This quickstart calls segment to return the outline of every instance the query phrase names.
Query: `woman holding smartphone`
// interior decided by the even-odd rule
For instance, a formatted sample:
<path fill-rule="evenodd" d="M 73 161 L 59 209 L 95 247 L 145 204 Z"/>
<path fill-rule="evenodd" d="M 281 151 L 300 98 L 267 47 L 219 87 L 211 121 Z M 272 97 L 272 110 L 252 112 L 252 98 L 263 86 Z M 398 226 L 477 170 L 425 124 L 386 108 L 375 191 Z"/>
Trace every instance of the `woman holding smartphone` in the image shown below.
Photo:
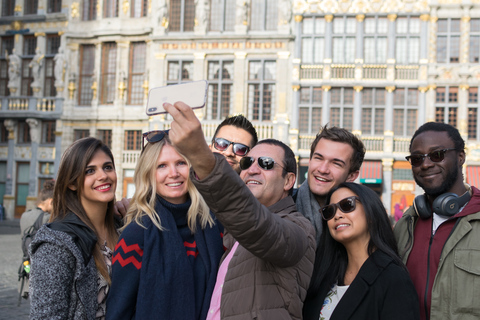
<path fill-rule="evenodd" d="M 53 195 L 53 208 L 49 224 L 43 226 L 37 233 L 30 247 L 31 255 L 31 267 L 30 282 L 31 302 L 30 319 L 105 319 L 106 296 L 110 285 L 111 259 L 114 246 L 118 239 L 117 228 L 119 224 L 115 222 L 113 209 L 117 179 L 113 156 L 109 148 L 99 140 L 90 137 L 75 141 L 64 153 L 61 160 Z"/>
<path fill-rule="evenodd" d="M 207 314 L 216 279 L 219 262 L 224 252 L 222 241 L 223 228 L 215 220 L 205 202 L 189 178 L 190 167 L 186 159 L 173 148 L 166 131 L 151 131 L 142 136 L 149 142 L 143 149 L 137 164 L 134 177 L 135 191 L 130 203 L 126 217 L 125 227 L 114 252 L 113 265 L 112 287 L 107 300 L 107 319 L 205 319 Z"/>
<path fill-rule="evenodd" d="M 343 183 L 331 192 L 327 198 L 326 205 L 319 210 L 323 219 L 321 240 L 316 254 L 315 269 L 303 311 L 304 319 L 338 319 L 393 320 L 419 319 L 419 306 L 417 294 L 406 268 L 398 256 L 396 244 L 387 214 L 379 197 L 368 187 L 354 183 Z"/>

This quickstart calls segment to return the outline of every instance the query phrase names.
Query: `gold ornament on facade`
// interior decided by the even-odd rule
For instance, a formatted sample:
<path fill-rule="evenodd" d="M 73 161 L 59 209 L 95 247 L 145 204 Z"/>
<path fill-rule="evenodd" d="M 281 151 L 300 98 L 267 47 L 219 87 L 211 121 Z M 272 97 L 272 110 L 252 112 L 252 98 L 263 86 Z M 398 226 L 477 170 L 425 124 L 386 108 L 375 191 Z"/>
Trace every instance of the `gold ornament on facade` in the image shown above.
<path fill-rule="evenodd" d="M 14 12 L 22 12 L 22 6 L 20 5 L 16 5 L 14 8 Z M 12 1 L 14 0 L 9 0 L 11 1 Z M 8 1 L 8 0 L 4 0 L 7 1 Z"/>
<path fill-rule="evenodd" d="M 394 22 L 397 18 L 397 14 L 388 14 L 387 17 L 388 20 L 392 22 Z"/>
<path fill-rule="evenodd" d="M 354 0 L 350 9 L 350 11 L 354 13 L 363 12 L 368 12 L 369 10 L 368 3 L 363 0 Z M 358 21 L 358 18 L 357 19 Z"/>
<path fill-rule="evenodd" d="M 421 15 L 420 16 L 420 20 L 425 22 L 428 21 L 429 21 L 430 17 L 430 15 L 428 14 L 423 14 Z"/>
<path fill-rule="evenodd" d="M 428 87 L 424 86 L 420 87 L 418 87 L 418 89 L 421 93 L 425 93 L 428 89 Z"/>
<path fill-rule="evenodd" d="M 359 22 L 363 22 L 365 18 L 365 15 L 363 14 L 360 14 L 356 15 L 356 20 Z"/>
<path fill-rule="evenodd" d="M 79 3 L 77 2 L 73 2 L 71 5 L 71 18 L 75 18 L 79 17 Z"/>
<path fill-rule="evenodd" d="M 126 89 L 126 86 L 124 81 L 120 81 L 119 86 L 118 84 L 119 95 L 119 99 L 122 100 L 123 100 L 124 96 L 124 93 Z"/>
<path fill-rule="evenodd" d="M 461 19 L 462 22 L 467 23 L 471 20 L 471 17 L 469 16 L 463 16 Z"/>
<path fill-rule="evenodd" d="M 37 32 L 35 33 L 34 34 L 35 37 L 44 36 L 45 38 L 46 34 L 45 32 Z"/>
<path fill-rule="evenodd" d="M 327 85 L 323 85 L 322 88 L 325 92 L 329 92 L 327 91 L 331 90 L 331 86 Z"/>
<path fill-rule="evenodd" d="M 124 0 L 122 5 L 122 9 L 125 15 L 126 14 L 127 14 L 129 10 L 130 4 L 129 5 L 129 0 Z"/>
<path fill-rule="evenodd" d="M 432 84 L 428 85 L 428 90 L 436 90 L 437 86 L 435 84 Z"/>
<path fill-rule="evenodd" d="M 353 89 L 357 92 L 359 92 L 363 90 L 363 86 L 354 86 Z"/>
<path fill-rule="evenodd" d="M 75 82 L 74 81 L 70 81 L 68 86 L 67 88 L 69 92 L 69 99 L 72 100 L 73 100 L 75 90 L 76 90 Z"/>
<path fill-rule="evenodd" d="M 163 17 L 161 22 L 161 26 L 165 28 L 165 29 L 168 28 L 169 23 L 166 17 Z"/>
<path fill-rule="evenodd" d="M 303 20 L 303 16 L 301 15 L 295 15 L 295 22 L 299 23 L 300 22 Z"/>
<path fill-rule="evenodd" d="M 300 89 L 300 85 L 292 85 L 292 88 L 294 92 L 296 92 Z"/>
<path fill-rule="evenodd" d="M 144 97 L 146 98 L 148 97 L 149 85 L 149 81 L 147 80 L 146 79 L 143 83 L 142 87 L 144 90 Z"/>
<path fill-rule="evenodd" d="M 460 87 L 459 88 L 464 91 L 468 90 L 470 88 L 468 84 L 462 84 L 458 86 Z"/>
<path fill-rule="evenodd" d="M 386 86 L 385 89 L 388 93 L 392 93 L 395 89 L 397 87 L 393 86 Z"/>
<path fill-rule="evenodd" d="M 92 99 L 93 100 L 95 100 L 97 97 L 97 83 L 98 82 L 94 81 L 91 87 L 93 96 Z"/>
<path fill-rule="evenodd" d="M 325 21 L 328 23 L 332 22 L 333 18 L 333 15 L 329 14 L 327 15 L 325 15 Z"/>

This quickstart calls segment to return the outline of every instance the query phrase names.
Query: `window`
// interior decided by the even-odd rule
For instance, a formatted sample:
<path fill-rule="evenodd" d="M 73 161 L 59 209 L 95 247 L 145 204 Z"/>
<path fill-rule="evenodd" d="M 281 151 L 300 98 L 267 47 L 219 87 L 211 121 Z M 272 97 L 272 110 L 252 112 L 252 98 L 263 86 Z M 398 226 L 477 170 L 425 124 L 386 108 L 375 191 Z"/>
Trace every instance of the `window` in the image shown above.
<path fill-rule="evenodd" d="M 324 58 L 325 44 L 324 33 L 325 35 L 325 22 L 324 18 L 315 17 L 303 18 L 302 45 L 302 64 L 316 64 L 323 63 Z"/>
<path fill-rule="evenodd" d="M 355 58 L 356 54 L 356 37 L 356 24 L 357 26 L 356 18 L 348 17 L 337 17 L 333 19 L 333 63 L 354 63 Z"/>
<path fill-rule="evenodd" d="M 25 0 L 24 5 L 24 14 L 26 15 L 33 14 L 37 14 L 38 6 L 38 0 Z"/>
<path fill-rule="evenodd" d="M 276 93 L 275 89 L 276 71 L 276 61 L 249 61 L 248 82 L 248 112 L 253 120 L 270 121 L 271 117 L 274 113 L 273 109 L 276 104 Z"/>
<path fill-rule="evenodd" d="M 16 0 L 4 0 L 2 3 L 2 16 L 12 16 L 14 15 L 15 1 Z"/>
<path fill-rule="evenodd" d="M 369 17 L 364 20 L 364 59 L 365 63 L 386 63 L 387 51 L 387 44 L 388 22 L 387 18 L 373 17 Z"/>
<path fill-rule="evenodd" d="M 145 79 L 146 55 L 146 42 L 133 42 L 130 46 L 129 78 L 128 83 L 128 103 L 132 105 L 139 105 L 143 104 L 145 94 L 144 93 L 143 83 Z"/>
<path fill-rule="evenodd" d="M 48 0 L 47 9 L 48 7 L 47 12 L 50 13 L 61 12 L 62 2 L 62 0 Z"/>
<path fill-rule="evenodd" d="M 4 144 L 8 143 L 8 137 L 9 133 L 5 125 L 4 124 L 4 120 L 2 119 L 0 119 L 0 143 Z"/>
<path fill-rule="evenodd" d="M 57 121 L 54 120 L 50 121 L 43 121 L 42 124 L 42 136 L 41 140 L 42 144 L 54 144 L 55 142 L 55 138 L 56 122 Z"/>
<path fill-rule="evenodd" d="M 435 121 L 447 123 L 457 128 L 458 102 L 458 87 L 438 87 L 436 90 L 435 116 Z"/>
<path fill-rule="evenodd" d="M 17 122 L 18 136 L 18 141 L 16 141 L 20 144 L 27 144 L 31 143 L 30 128 L 28 124 L 25 120 L 21 120 Z"/>
<path fill-rule="evenodd" d="M 7 169 L 7 163 L 5 162 L 0 162 L 0 203 L 4 203 L 3 199 L 5 194 L 6 185 Z"/>
<path fill-rule="evenodd" d="M 30 169 L 30 163 L 17 162 L 17 175 L 15 191 L 15 195 L 16 201 L 15 200 L 16 209 L 19 209 L 19 211 L 24 211 L 26 205 L 28 194 L 29 187 Z"/>
<path fill-rule="evenodd" d="M 90 132 L 89 130 L 79 129 L 74 129 L 74 141 L 90 136 Z"/>
<path fill-rule="evenodd" d="M 399 136 L 412 136 L 417 128 L 418 114 L 418 90 L 410 88 L 397 88 L 394 93 L 393 126 L 394 135 Z"/>
<path fill-rule="evenodd" d="M 322 99 L 323 91 L 321 87 L 301 87 L 300 90 L 299 113 L 299 132 L 307 134 L 314 134 L 318 133 L 320 128 L 322 124 Z"/>
<path fill-rule="evenodd" d="M 420 42 L 420 19 L 417 17 L 401 17 L 396 20 L 396 64 L 414 64 L 419 62 Z"/>
<path fill-rule="evenodd" d="M 100 79 L 101 87 L 101 96 L 100 103 L 105 104 L 113 104 L 115 98 L 116 86 L 116 66 L 117 50 L 116 43 L 104 43 L 102 47 L 102 58 L 101 81 Z"/>
<path fill-rule="evenodd" d="M 169 23 L 168 27 L 169 31 L 176 31 L 181 32 L 192 31 L 194 30 L 195 8 L 194 0 L 170 0 L 170 16 Z"/>
<path fill-rule="evenodd" d="M 104 8 L 103 10 L 104 18 L 107 18 L 118 17 L 118 0 L 104 0 Z M 137 1 L 133 2 L 136 3 Z"/>
<path fill-rule="evenodd" d="M 393 168 L 393 180 L 403 180 L 412 181 L 414 180 L 413 176 L 412 171 L 411 169 Z"/>
<path fill-rule="evenodd" d="M 212 0 L 211 2 L 210 31 L 234 31 L 235 22 L 236 18 L 235 14 L 236 6 L 236 0 Z"/>
<path fill-rule="evenodd" d="M 78 96 L 80 106 L 90 106 L 93 98 L 93 93 L 92 88 L 94 72 L 95 54 L 95 45 L 81 45 L 80 50 L 80 68 Z"/>
<path fill-rule="evenodd" d="M 44 92 L 45 97 L 56 97 L 56 89 L 54 84 L 55 80 L 54 75 L 54 57 L 58 52 L 60 44 L 60 36 L 56 35 L 47 35 L 47 45 L 45 57 L 45 69 Z"/>
<path fill-rule="evenodd" d="M 112 130 L 98 130 L 98 139 L 99 139 L 106 145 L 111 149 L 112 147 Z"/>
<path fill-rule="evenodd" d="M 207 108 L 208 118 L 221 120 L 228 116 L 233 107 L 233 96 L 232 92 L 233 80 L 233 71 L 234 65 L 233 61 L 210 61 L 208 64 L 208 81 L 209 79 Z"/>
<path fill-rule="evenodd" d="M 475 87 L 473 88 L 469 88 L 468 109 L 468 139 L 475 140 L 476 140 L 479 135 L 478 132 L 479 128 L 478 127 L 478 89 L 479 88 Z"/>
<path fill-rule="evenodd" d="M 148 8 L 148 0 L 134 0 L 130 2 L 132 6 L 131 9 L 131 17 L 136 18 L 143 17 L 147 16 Z M 170 2 L 174 2 L 174 0 L 173 1 Z"/>
<path fill-rule="evenodd" d="M 14 46 L 14 37 L 12 36 L 1 37 L 0 58 L 0 96 L 9 96 L 10 94 L 8 87 L 9 76 L 8 75 L 8 63 L 6 59 L 5 52 L 8 52 L 10 55 Z"/>
<path fill-rule="evenodd" d="M 278 0 L 251 0 L 251 17 L 250 22 L 251 30 L 258 31 L 272 31 L 277 30 L 278 22 Z"/>
<path fill-rule="evenodd" d="M 82 19 L 83 21 L 96 20 L 97 10 L 96 12 L 97 5 L 97 1 L 99 0 L 83 0 L 83 10 Z"/>
<path fill-rule="evenodd" d="M 379 88 L 365 88 L 362 92 L 362 122 L 361 126 L 362 130 L 362 134 L 383 135 L 384 133 L 385 108 L 386 102 L 386 94 L 385 89 Z"/>
<path fill-rule="evenodd" d="M 191 81 L 193 76 L 193 61 L 168 61 L 168 67 L 167 84 L 173 84 Z"/>
<path fill-rule="evenodd" d="M 330 121 L 329 121 L 332 126 L 342 127 L 350 131 L 354 130 L 353 129 L 353 112 L 355 92 L 354 92 L 353 88 L 332 88 L 331 93 L 331 98 L 330 102 L 331 106 L 330 111 Z"/>
<path fill-rule="evenodd" d="M 26 96 L 32 96 L 33 92 L 31 86 L 32 81 L 33 83 L 33 78 L 32 71 L 29 65 L 33 57 L 34 57 L 37 43 L 37 39 L 34 35 L 24 36 L 24 44 L 22 61 L 21 76 L 21 95 Z"/>
<path fill-rule="evenodd" d="M 124 149 L 127 150 L 141 150 L 142 144 L 142 134 L 141 130 L 128 130 L 126 131 L 125 132 L 125 144 Z"/>
<path fill-rule="evenodd" d="M 460 19 L 453 19 L 449 18 L 447 19 L 439 19 L 437 22 L 437 63 L 459 63 L 460 45 Z"/>
<path fill-rule="evenodd" d="M 469 62 L 473 63 L 477 63 L 480 62 L 480 20 L 479 18 L 475 18 L 470 20 L 470 28 L 469 55 Z"/>

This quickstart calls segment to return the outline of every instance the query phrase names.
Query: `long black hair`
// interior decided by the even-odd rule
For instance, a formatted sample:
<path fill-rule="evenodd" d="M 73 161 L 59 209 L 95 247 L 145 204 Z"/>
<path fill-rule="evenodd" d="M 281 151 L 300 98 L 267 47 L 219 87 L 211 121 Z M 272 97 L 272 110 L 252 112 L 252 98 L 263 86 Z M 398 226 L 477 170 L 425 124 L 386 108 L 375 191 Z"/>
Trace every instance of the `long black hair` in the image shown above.
<path fill-rule="evenodd" d="M 359 197 L 364 209 L 367 223 L 367 229 L 370 235 L 367 251 L 369 256 L 376 250 L 380 250 L 388 255 L 399 265 L 405 267 L 398 254 L 397 246 L 387 213 L 378 195 L 371 189 L 363 185 L 351 182 L 346 182 L 331 190 L 327 196 L 326 204 L 329 204 L 333 193 L 337 190 L 342 188 L 346 188 L 350 190 Z M 333 285 L 337 283 L 343 283 L 343 281 L 348 263 L 347 251 L 343 245 L 332 238 L 328 228 L 327 221 L 322 220 L 322 233 L 320 243 L 317 249 L 314 270 L 309 290 L 309 295 L 322 295 L 324 298 Z"/>

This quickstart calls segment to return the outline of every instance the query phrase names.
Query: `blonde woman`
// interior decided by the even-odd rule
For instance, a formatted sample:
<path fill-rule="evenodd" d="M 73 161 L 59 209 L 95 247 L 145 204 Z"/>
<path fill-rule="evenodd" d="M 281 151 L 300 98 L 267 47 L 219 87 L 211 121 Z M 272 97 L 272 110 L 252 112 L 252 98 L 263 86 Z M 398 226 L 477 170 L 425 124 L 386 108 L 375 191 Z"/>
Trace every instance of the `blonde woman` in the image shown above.
<path fill-rule="evenodd" d="M 113 262 L 112 288 L 107 300 L 107 319 L 205 319 L 207 314 L 221 256 L 224 252 L 222 241 L 223 227 L 215 220 L 205 202 L 189 179 L 189 165 L 185 158 L 173 148 L 168 137 L 168 131 L 153 131 L 142 134 L 147 143 L 137 163 L 134 179 L 136 189 L 127 213 L 125 226 L 114 253 Z"/>

